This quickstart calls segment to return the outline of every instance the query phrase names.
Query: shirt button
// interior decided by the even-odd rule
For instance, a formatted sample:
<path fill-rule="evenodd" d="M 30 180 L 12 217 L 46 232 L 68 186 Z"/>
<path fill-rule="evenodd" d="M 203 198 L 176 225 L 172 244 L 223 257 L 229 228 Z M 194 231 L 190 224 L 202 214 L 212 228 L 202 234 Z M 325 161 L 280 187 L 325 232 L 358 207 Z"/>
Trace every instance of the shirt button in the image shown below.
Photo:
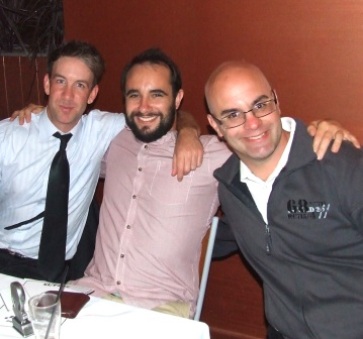
<path fill-rule="evenodd" d="M 142 171 L 142 168 L 140 167 L 139 166 L 138 171 Z"/>
<path fill-rule="evenodd" d="M 144 145 L 144 149 L 148 149 L 148 145 Z"/>
<path fill-rule="evenodd" d="M 121 281 L 117 281 L 116 283 L 117 285 L 121 285 Z"/>
<path fill-rule="evenodd" d="M 127 229 L 131 229 L 131 225 L 127 225 L 126 227 Z"/>
<path fill-rule="evenodd" d="M 132 198 L 135 199 L 136 199 L 136 195 L 133 195 Z"/>
<path fill-rule="evenodd" d="M 120 258 L 124 258 L 124 256 L 126 255 L 122 254 L 121 253 Z"/>

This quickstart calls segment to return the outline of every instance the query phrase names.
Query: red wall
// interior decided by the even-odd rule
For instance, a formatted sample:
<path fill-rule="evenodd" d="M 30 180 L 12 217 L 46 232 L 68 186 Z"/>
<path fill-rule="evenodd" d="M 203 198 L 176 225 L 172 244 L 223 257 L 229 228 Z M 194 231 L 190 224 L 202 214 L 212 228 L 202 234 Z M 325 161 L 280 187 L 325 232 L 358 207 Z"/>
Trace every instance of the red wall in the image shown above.
<path fill-rule="evenodd" d="M 355 0 L 163 0 L 156 1 L 140 0 L 127 1 L 116 0 L 64 0 L 66 39 L 83 39 L 94 43 L 101 51 L 107 61 L 107 72 L 102 82 L 97 107 L 116 112 L 122 110 L 119 83 L 120 71 L 125 63 L 134 55 L 149 47 L 158 46 L 170 54 L 179 65 L 183 75 L 185 95 L 183 108 L 193 112 L 206 133 L 207 127 L 203 95 L 204 84 L 209 74 L 217 65 L 226 60 L 243 58 L 256 63 L 268 76 L 279 97 L 283 114 L 298 117 L 307 122 L 316 118 L 332 118 L 340 121 L 363 140 L 363 105 L 360 99 L 363 86 L 362 66 L 363 42 L 363 1 Z M 226 338 L 263 338 L 265 334 L 261 288 L 237 256 L 235 256 L 224 262 L 216 262 L 212 264 L 202 319 L 210 325 L 213 339 Z"/>
<path fill-rule="evenodd" d="M 258 64 L 267 74 L 278 93 L 284 114 L 297 116 L 307 121 L 316 118 L 328 117 L 340 120 L 354 132 L 363 136 L 361 124 L 363 108 L 360 100 L 363 82 L 361 71 L 363 46 L 363 2 L 358 0 L 252 0 L 162 0 L 156 1 L 64 0 L 66 35 L 68 39 L 76 38 L 88 40 L 96 45 L 104 55 L 107 62 L 107 72 L 102 84 L 98 105 L 102 109 L 117 111 L 122 110 L 119 86 L 119 76 L 122 66 L 135 54 L 151 46 L 159 46 L 172 56 L 179 65 L 183 73 L 185 96 L 183 108 L 192 111 L 203 126 L 207 126 L 203 98 L 203 87 L 209 73 L 220 63 L 229 59 L 244 58 Z"/>
<path fill-rule="evenodd" d="M 173 57 L 180 67 L 183 75 L 185 95 L 183 108 L 193 112 L 206 133 L 207 127 L 203 95 L 204 84 L 209 74 L 217 65 L 226 60 L 243 58 L 256 63 L 268 76 L 279 97 L 283 114 L 298 117 L 307 122 L 317 118 L 332 118 L 340 121 L 363 141 L 363 105 L 361 100 L 363 87 L 362 65 L 363 45 L 363 1 L 357 0 L 132 0 L 64 0 L 66 38 L 86 40 L 96 45 L 105 57 L 107 64 L 107 71 L 101 85 L 97 106 L 103 110 L 122 111 L 119 83 L 120 72 L 123 66 L 133 55 L 153 46 L 160 47 Z M 210 324 L 213 339 L 226 338 L 263 338 L 265 333 L 261 288 L 238 257 L 234 256 L 226 261 L 212 263 L 202 320 Z M 2 57 L 0 67 L 0 117 L 4 118 L 14 110 L 31 101 L 43 101 L 41 86 L 45 67 L 44 60 L 40 60 L 37 70 L 25 58 Z M 97 194 L 102 195 L 102 185 Z M 26 74 L 30 68 L 32 76 Z"/>

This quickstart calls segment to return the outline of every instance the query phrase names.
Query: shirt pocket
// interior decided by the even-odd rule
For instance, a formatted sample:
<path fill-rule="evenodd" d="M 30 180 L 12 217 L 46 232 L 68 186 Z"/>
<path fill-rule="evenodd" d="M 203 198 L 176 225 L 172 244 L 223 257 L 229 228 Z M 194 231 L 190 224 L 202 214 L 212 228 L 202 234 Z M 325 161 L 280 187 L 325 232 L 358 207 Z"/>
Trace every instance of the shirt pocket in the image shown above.
<path fill-rule="evenodd" d="M 152 198 L 164 205 L 170 206 L 184 204 L 187 202 L 190 193 L 191 187 L 193 181 L 194 171 L 192 171 L 187 175 L 184 176 L 181 182 L 178 181 L 176 175 L 175 177 L 171 175 L 171 171 L 170 164 L 166 164 L 160 161 L 154 173 L 149 192 Z"/>

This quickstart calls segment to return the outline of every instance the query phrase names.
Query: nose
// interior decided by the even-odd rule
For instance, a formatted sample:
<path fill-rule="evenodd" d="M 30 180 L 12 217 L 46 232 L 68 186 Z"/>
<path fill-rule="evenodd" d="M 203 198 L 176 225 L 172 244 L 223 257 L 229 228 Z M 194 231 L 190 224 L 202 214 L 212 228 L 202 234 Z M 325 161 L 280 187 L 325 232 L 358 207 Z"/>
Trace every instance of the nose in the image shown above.
<path fill-rule="evenodd" d="M 140 112 L 145 113 L 149 111 L 150 110 L 150 106 L 148 98 L 143 97 L 143 98 L 140 99 L 140 103 L 139 108 Z"/>
<path fill-rule="evenodd" d="M 259 128 L 261 124 L 262 123 L 260 118 L 254 117 L 256 116 L 252 113 L 254 112 L 247 112 L 249 113 L 245 113 L 245 117 L 246 121 L 244 125 L 245 128 L 253 130 Z"/>
<path fill-rule="evenodd" d="M 63 90 L 63 97 L 67 99 L 68 99 L 72 98 L 74 93 L 73 94 L 73 90 L 71 86 L 65 86 Z"/>

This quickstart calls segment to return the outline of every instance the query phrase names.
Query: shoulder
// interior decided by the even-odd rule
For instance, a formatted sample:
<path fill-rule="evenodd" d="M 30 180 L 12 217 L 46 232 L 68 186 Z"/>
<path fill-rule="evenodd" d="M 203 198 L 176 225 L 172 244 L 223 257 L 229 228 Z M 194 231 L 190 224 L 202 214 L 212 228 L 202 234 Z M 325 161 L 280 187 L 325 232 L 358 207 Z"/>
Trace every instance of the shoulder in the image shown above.
<path fill-rule="evenodd" d="M 199 138 L 203 146 L 206 153 L 218 152 L 227 156 L 231 155 L 231 151 L 228 148 L 225 142 L 220 140 L 217 136 L 213 135 L 203 135 Z"/>
<path fill-rule="evenodd" d="M 111 144 L 117 144 L 121 143 L 122 144 L 126 142 L 126 140 L 128 141 L 136 139 L 135 138 L 135 137 L 131 130 L 127 128 L 123 128 L 113 139 Z"/>
<path fill-rule="evenodd" d="M 82 121 L 86 129 L 93 133 L 98 131 L 100 133 L 105 133 L 105 136 L 109 134 L 112 138 L 125 127 L 125 117 L 123 113 L 113 113 L 99 110 L 95 109 L 90 111 L 89 113 L 82 116 Z"/>
<path fill-rule="evenodd" d="M 5 155 L 15 154 L 19 152 L 27 152 L 35 143 L 39 142 L 39 115 L 33 115 L 30 123 L 25 123 L 21 126 L 17 118 L 13 121 L 9 121 L 9 119 L 3 120 L 0 123 L 0 158 L 3 159 Z"/>
<path fill-rule="evenodd" d="M 347 142 L 343 142 L 338 153 L 333 153 L 329 150 L 321 161 L 323 165 L 327 166 L 331 165 L 335 168 L 349 168 L 354 169 L 352 168 L 359 166 L 362 170 L 363 162 L 363 150 L 355 148 L 351 143 Z"/>
<path fill-rule="evenodd" d="M 10 122 L 9 118 L 5 119 L 0 121 L 0 133 L 4 133 L 7 129 L 12 128 L 12 124 L 14 123 L 18 124 L 18 119 L 14 120 L 16 121 Z"/>
<path fill-rule="evenodd" d="M 35 115 L 33 113 L 31 122 L 20 125 L 17 117 L 14 121 L 10 121 L 9 119 L 5 119 L 1 121 L 0 122 L 0 140 L 11 140 L 12 137 L 21 138 L 21 136 L 28 135 L 31 130 L 32 129 L 37 128 L 38 123 L 39 119 L 39 114 Z"/>
<path fill-rule="evenodd" d="M 214 170 L 213 171 L 223 165 L 226 160 L 231 156 L 231 152 L 226 145 L 225 142 L 221 141 L 217 136 L 213 135 L 204 135 L 199 138 L 204 148 L 203 162 L 209 161 L 210 165 L 210 170 Z"/>
<path fill-rule="evenodd" d="M 114 113 L 105 111 L 101 111 L 97 109 L 93 109 L 95 110 L 91 110 L 88 114 L 83 115 L 82 119 L 86 122 L 89 123 L 93 122 L 108 123 L 117 123 L 124 124 L 125 122 L 125 117 L 123 113 Z"/>
<path fill-rule="evenodd" d="M 17 120 L 13 121 L 15 122 L 10 122 L 9 119 L 5 119 L 1 121 L 0 122 L 0 144 L 3 145 L 5 141 L 9 141 L 9 136 L 8 138 L 9 133 L 11 133 L 14 127 L 13 128 L 13 124 L 18 124 Z"/>
<path fill-rule="evenodd" d="M 228 180 L 232 180 L 238 171 L 239 171 L 240 161 L 236 154 L 232 153 L 230 155 L 221 167 L 217 169 L 214 173 L 215 177 L 220 181 Z"/>

